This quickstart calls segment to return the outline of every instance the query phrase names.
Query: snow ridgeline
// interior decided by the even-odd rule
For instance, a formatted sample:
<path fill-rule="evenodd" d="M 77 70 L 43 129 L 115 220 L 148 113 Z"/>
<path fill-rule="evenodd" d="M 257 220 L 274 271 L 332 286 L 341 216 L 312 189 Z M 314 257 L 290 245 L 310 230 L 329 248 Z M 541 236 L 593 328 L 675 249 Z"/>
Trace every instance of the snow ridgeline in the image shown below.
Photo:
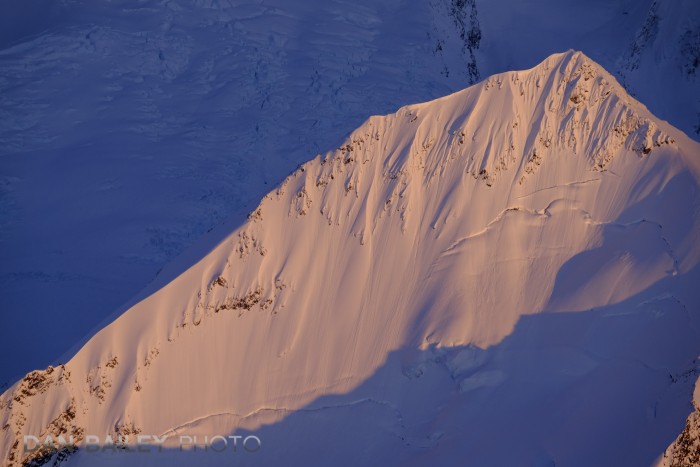
<path fill-rule="evenodd" d="M 456 94 L 427 103 L 404 107 L 393 115 L 370 118 L 338 148 L 302 165 L 263 200 L 248 221 L 180 277 L 125 312 L 91 339 L 66 365 L 28 374 L 0 397 L 1 457 L 8 466 L 20 465 L 29 459 L 22 451 L 22 435 L 94 434 L 231 433 L 279 423 L 324 396 L 351 394 L 380 371 L 395 352 L 421 352 L 429 357 L 405 357 L 401 370 L 387 377 L 386 385 L 397 388 L 418 380 L 434 362 L 446 362 L 453 390 L 465 397 L 487 390 L 519 400 L 515 363 L 489 368 L 488 359 L 472 355 L 474 349 L 496 349 L 514 334 L 525 316 L 653 307 L 662 302 L 672 320 L 662 323 L 670 333 L 678 331 L 676 346 L 659 356 L 642 356 L 669 373 L 681 372 L 697 354 L 697 298 L 690 279 L 700 259 L 697 144 L 664 122 L 658 121 L 640 104 L 628 96 L 614 78 L 578 51 L 553 55 L 531 70 L 499 74 Z M 571 343 L 575 357 L 566 363 L 567 385 L 582 384 L 607 365 L 629 358 L 625 355 L 602 356 Z M 605 423 L 623 425 L 641 439 L 658 440 L 655 424 L 640 425 L 612 414 Z M 448 430 L 435 450 L 436 458 L 461 451 L 456 435 Z M 672 392 L 650 383 L 643 402 L 667 399 Z M 420 400 L 390 400 L 386 403 L 400 414 Z M 581 457 L 583 446 L 574 444 L 557 458 Z M 547 424 L 531 434 L 544 443 L 552 437 Z M 667 412 L 677 418 L 680 409 L 674 404 Z M 600 348 L 615 346 L 601 337 Z M 643 376 L 656 383 L 657 371 Z M 361 400 L 384 400 L 371 393 Z"/>

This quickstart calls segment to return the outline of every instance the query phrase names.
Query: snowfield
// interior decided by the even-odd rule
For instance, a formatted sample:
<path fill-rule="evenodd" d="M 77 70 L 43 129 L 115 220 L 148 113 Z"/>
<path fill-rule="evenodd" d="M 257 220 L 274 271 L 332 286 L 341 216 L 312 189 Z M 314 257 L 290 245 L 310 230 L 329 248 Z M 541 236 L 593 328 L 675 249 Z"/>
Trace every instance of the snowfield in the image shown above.
<path fill-rule="evenodd" d="M 77 438 L 148 434 L 170 437 L 167 451 L 145 455 L 77 452 L 67 457 L 67 465 L 418 465 L 637 466 L 663 462 L 664 452 L 682 431 L 690 411 L 700 352 L 700 210 L 700 146 L 631 97 L 612 75 L 580 51 L 554 54 L 532 69 L 496 74 L 458 93 L 366 120 L 338 146 L 299 166 L 206 255 L 180 258 L 155 284 L 122 309 L 65 364 L 30 373 L 0 397 L 0 456 L 7 466 L 21 465 L 21 435 L 72 434 Z M 257 452 L 178 452 L 177 436 L 254 435 L 263 441 Z"/>

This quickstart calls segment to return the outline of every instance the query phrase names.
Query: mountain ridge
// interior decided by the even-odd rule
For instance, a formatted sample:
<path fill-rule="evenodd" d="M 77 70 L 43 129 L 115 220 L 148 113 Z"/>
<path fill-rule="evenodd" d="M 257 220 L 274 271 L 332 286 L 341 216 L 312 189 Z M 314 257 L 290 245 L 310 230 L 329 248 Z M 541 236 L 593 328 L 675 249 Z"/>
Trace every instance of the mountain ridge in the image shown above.
<path fill-rule="evenodd" d="M 550 57 L 531 70 L 498 74 L 455 94 L 431 102 L 403 107 L 391 116 L 369 118 L 338 147 L 303 164 L 260 202 L 245 222 L 198 263 L 156 293 L 144 298 L 98 333 L 64 366 L 29 374 L 1 396 L 2 422 L 17 437 L 25 430 L 37 433 L 66 428 L 69 432 L 164 433 L 208 413 L 254 413 L 262 407 L 278 406 L 293 411 L 321 395 L 348 393 L 383 364 L 388 353 L 403 347 L 421 349 L 472 346 L 487 350 L 509 336 L 522 316 L 544 312 L 576 312 L 620 303 L 672 278 L 685 281 L 700 260 L 698 212 L 684 205 L 688 219 L 682 224 L 666 205 L 686 199 L 698 201 L 698 144 L 652 115 L 625 92 L 612 76 L 579 52 L 570 51 Z M 501 373 L 488 374 L 465 385 L 465 392 L 502 383 Z M 7 435 L 0 446 L 5 460 L 18 461 L 17 447 Z M 175 374 L 180 384 L 163 394 L 161 385 Z M 590 277 L 566 276 L 566 271 L 590 271 Z M 236 374 L 218 374 L 220 368 L 233 368 Z M 50 410 L 28 410 L 37 403 Z"/>
<path fill-rule="evenodd" d="M 629 93 L 645 103 L 654 113 L 697 139 L 698 103 L 696 64 L 699 8 L 691 0 L 658 0 L 586 3 L 551 1 L 525 5 L 508 1 L 478 4 L 472 1 L 433 0 L 414 6 L 405 1 L 355 3 L 306 0 L 298 5 L 278 0 L 242 2 L 176 0 L 98 4 L 72 1 L 30 0 L 9 6 L 0 19 L 0 59 L 3 63 L 4 124 L 0 126 L 0 151 L 7 162 L 0 176 L 0 239 L 5 245 L 0 263 L 3 308 L 8 310 L 3 340 L 21 352 L 21 358 L 0 355 L 0 391 L 32 369 L 63 361 L 58 357 L 96 327 L 103 318 L 143 289 L 167 264 L 196 243 L 225 221 L 233 229 L 269 190 L 313 153 L 330 148 L 371 114 L 389 114 L 406 103 L 427 101 L 460 90 L 477 79 L 503 71 L 530 68 L 552 53 L 569 48 L 583 51 L 617 77 Z M 98 272 L 103 264 L 111 264 L 109 274 Z M 35 316 L 42 316 L 43 326 L 34 326 Z M 44 313 L 60 303 L 60 311 Z M 72 323 L 55 332 L 67 319 Z"/>

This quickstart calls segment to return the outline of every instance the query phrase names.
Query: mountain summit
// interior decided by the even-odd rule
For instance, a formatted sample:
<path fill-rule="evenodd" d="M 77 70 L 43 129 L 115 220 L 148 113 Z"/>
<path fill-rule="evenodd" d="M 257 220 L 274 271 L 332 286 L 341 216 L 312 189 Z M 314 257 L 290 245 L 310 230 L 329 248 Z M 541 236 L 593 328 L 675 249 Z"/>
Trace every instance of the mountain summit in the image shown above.
<path fill-rule="evenodd" d="M 202 259 L 163 288 L 132 306 L 97 334 L 65 365 L 28 374 L 0 397 L 0 457 L 12 467 L 38 455 L 22 453 L 22 435 L 134 435 L 138 434 L 204 436 L 255 433 L 264 443 L 257 453 L 236 453 L 236 462 L 420 465 L 447 465 L 459 459 L 478 465 L 640 465 L 653 463 L 680 431 L 687 416 L 700 344 L 697 285 L 700 256 L 700 146 L 630 97 L 611 75 L 578 51 L 553 55 L 533 69 L 499 74 L 455 94 L 431 102 L 404 107 L 392 115 L 370 118 L 334 150 L 321 154 L 301 166 L 263 200 L 247 221 Z M 138 465 L 221 462 L 215 453 L 181 453 L 173 449 L 141 457 L 78 451 L 67 459 L 68 465 L 93 465 L 97 462 Z"/>

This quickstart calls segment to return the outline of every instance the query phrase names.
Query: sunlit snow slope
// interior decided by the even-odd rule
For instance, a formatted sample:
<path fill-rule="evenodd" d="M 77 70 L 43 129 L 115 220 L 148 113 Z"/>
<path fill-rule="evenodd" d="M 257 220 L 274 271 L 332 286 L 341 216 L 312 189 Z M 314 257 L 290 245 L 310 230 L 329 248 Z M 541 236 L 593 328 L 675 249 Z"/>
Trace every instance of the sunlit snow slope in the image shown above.
<path fill-rule="evenodd" d="M 0 315 L 0 341 L 15 351 L 0 353 L 0 392 L 33 368 L 54 364 L 77 341 L 99 328 L 98 323 L 150 283 L 163 267 L 195 244 L 211 246 L 226 236 L 273 186 L 312 154 L 332 148 L 371 115 L 389 113 L 406 104 L 427 101 L 458 91 L 495 73 L 533 67 L 549 54 L 569 49 L 581 50 L 616 76 L 631 95 L 645 103 L 654 114 L 695 138 L 700 138 L 700 5 L 697 0 L 354 0 L 6 0 L 0 3 Z M 157 276 L 160 286 L 184 270 Z"/>
<path fill-rule="evenodd" d="M 264 198 L 245 223 L 196 264 L 160 290 L 132 306 L 90 340 L 66 365 L 31 373 L 1 396 L 1 456 L 8 465 L 20 465 L 22 435 L 67 432 L 77 436 L 133 433 L 206 435 L 255 432 L 264 442 L 260 452 L 235 454 L 225 462 L 354 465 L 370 462 L 391 465 L 569 465 L 648 465 L 655 461 L 680 432 L 691 409 L 690 401 L 700 347 L 699 282 L 700 240 L 700 146 L 628 96 L 614 78 L 580 52 L 555 54 L 531 70 L 502 73 L 446 98 L 402 108 L 393 115 L 369 118 L 339 147 L 304 164 Z M 98 455 L 78 450 L 67 465 L 222 464 L 215 454 L 169 452 L 144 456 Z"/>

